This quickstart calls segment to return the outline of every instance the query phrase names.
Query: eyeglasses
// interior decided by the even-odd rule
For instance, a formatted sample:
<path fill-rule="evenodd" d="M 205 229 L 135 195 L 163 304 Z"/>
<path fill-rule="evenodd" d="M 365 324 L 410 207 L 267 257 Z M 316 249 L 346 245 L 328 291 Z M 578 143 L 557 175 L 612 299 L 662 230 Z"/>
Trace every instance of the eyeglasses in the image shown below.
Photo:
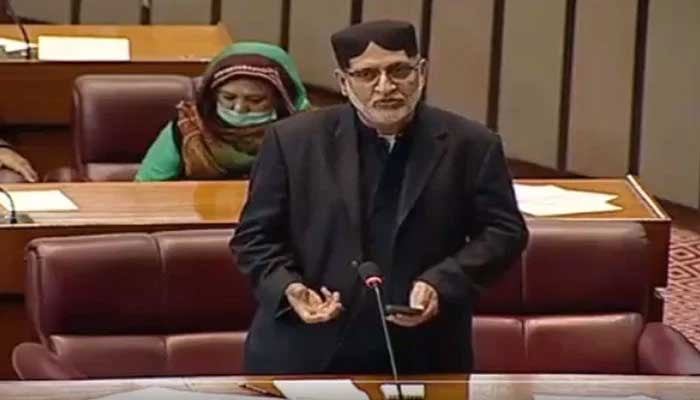
<path fill-rule="evenodd" d="M 420 63 L 411 64 L 407 63 L 395 63 L 384 69 L 374 68 L 364 68 L 352 71 L 347 69 L 346 73 L 353 78 L 362 83 L 367 84 L 376 84 L 379 80 L 380 76 L 385 73 L 388 79 L 395 83 L 402 83 L 412 78 Z"/>

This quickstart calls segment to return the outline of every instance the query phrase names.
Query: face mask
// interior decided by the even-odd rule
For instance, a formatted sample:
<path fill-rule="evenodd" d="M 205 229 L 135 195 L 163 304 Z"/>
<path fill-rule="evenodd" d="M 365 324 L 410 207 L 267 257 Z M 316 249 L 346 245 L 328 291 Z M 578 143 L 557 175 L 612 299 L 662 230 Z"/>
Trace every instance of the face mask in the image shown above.
<path fill-rule="evenodd" d="M 277 114 L 275 109 L 269 112 L 255 112 L 241 113 L 223 106 L 219 103 L 217 103 L 217 114 L 224 122 L 234 127 L 245 127 L 266 124 L 277 120 Z"/>

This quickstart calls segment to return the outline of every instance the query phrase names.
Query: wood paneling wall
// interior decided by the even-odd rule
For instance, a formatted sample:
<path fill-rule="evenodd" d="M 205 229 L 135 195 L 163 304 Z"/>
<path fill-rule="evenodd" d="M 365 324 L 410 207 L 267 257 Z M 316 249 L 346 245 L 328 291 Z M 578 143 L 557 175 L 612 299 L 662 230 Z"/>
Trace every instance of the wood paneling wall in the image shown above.
<path fill-rule="evenodd" d="M 650 3 L 641 135 L 640 177 L 654 193 L 669 200 L 696 208 L 700 207 L 700 0 L 652 0 Z"/>
<path fill-rule="evenodd" d="M 510 156 L 552 168 L 557 168 L 559 133 L 560 101 L 562 86 L 562 71 L 563 63 L 566 2 L 559 0 L 528 0 L 528 1 L 505 2 L 505 9 L 498 117 L 498 130 L 504 138 Z"/>
<path fill-rule="evenodd" d="M 333 73 L 335 65 L 329 40 L 331 33 L 355 21 L 384 18 L 404 19 L 414 23 L 430 61 L 427 101 L 489 125 L 502 133 L 509 157 L 588 176 L 616 176 L 637 172 L 653 193 L 665 199 L 693 207 L 700 207 L 700 56 L 700 0 L 254 0 L 151 0 L 150 23 L 212 23 L 218 14 L 237 40 L 262 40 L 288 46 L 307 82 L 330 89 L 336 89 Z M 82 0 L 81 20 L 94 23 L 138 23 L 141 0 Z M 71 21 L 71 0 L 24 0 L 15 2 L 19 13 L 31 19 L 62 23 Z"/>

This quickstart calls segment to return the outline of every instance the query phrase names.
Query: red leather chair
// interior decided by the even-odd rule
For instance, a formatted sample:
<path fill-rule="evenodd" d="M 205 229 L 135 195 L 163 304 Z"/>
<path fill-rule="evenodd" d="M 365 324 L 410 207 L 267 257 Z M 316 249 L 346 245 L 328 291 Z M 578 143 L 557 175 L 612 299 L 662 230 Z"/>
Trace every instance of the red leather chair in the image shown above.
<path fill-rule="evenodd" d="M 26 379 L 66 379 L 210 374 L 215 375 L 241 373 L 242 348 L 255 306 L 247 280 L 240 276 L 228 246 L 232 230 L 211 230 L 73 237 L 34 240 L 28 247 L 26 302 L 29 315 L 41 343 L 24 343 L 15 348 L 13 363 L 20 377 Z"/>
<path fill-rule="evenodd" d="M 475 365 L 480 372 L 516 373 L 521 372 L 554 373 L 661 374 L 700 374 L 700 353 L 687 339 L 671 327 L 658 323 L 646 322 L 647 302 L 651 279 L 651 270 L 648 264 L 650 247 L 643 226 L 632 222 L 554 221 L 532 220 L 528 222 L 531 233 L 530 242 L 519 263 L 480 299 L 476 311 L 474 334 Z"/>
<path fill-rule="evenodd" d="M 66 168 L 50 173 L 45 180 L 129 181 L 133 179 L 147 150 L 165 125 L 176 116 L 175 105 L 182 100 L 194 98 L 196 81 L 189 77 L 173 75 L 85 75 L 75 81 L 73 93 L 73 117 L 72 126 L 74 142 L 75 164 L 74 169 Z"/>
<path fill-rule="evenodd" d="M 240 373 L 242 340 L 254 309 L 246 278 L 239 276 L 227 245 L 231 231 L 186 231 L 154 234 L 122 234 L 33 240 L 28 249 L 27 306 L 42 344 L 20 344 L 12 356 L 17 375 L 25 379 L 50 379 Z M 700 374 L 700 353 L 678 331 L 659 323 L 646 323 L 645 314 L 650 273 L 646 255 L 649 246 L 642 225 L 630 222 L 565 222 L 530 220 L 531 242 L 523 256 L 496 285 L 483 294 L 478 303 L 474 323 L 475 368 L 477 372 L 532 373 Z"/>

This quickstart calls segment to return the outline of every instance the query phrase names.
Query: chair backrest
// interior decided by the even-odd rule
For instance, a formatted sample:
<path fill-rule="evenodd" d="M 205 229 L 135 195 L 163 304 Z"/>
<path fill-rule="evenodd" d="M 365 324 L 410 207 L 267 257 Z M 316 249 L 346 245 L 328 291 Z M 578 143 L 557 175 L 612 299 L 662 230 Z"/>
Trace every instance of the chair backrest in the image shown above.
<path fill-rule="evenodd" d="M 89 377 L 132 376 L 154 376 L 170 374 L 235 373 L 240 366 L 243 339 L 255 307 L 247 280 L 239 274 L 228 246 L 231 230 L 210 230 L 36 239 L 30 243 L 27 254 L 28 272 L 27 300 L 31 318 L 44 345 Z M 473 338 L 476 372 L 532 372 L 637 373 L 637 344 L 643 328 L 650 277 L 647 261 L 648 242 L 641 224 L 632 222 L 529 221 L 531 241 L 524 255 L 503 278 L 481 296 L 475 313 Z M 118 353 L 116 366 L 104 363 Z"/>
<path fill-rule="evenodd" d="M 182 100 L 193 99 L 195 94 L 195 81 L 189 77 L 173 75 L 85 75 L 75 81 L 73 95 L 73 131 L 76 166 L 80 174 L 89 180 L 98 181 L 127 181 L 133 179 L 146 152 L 164 126 L 176 116 L 175 106 Z"/>
<path fill-rule="evenodd" d="M 181 375 L 209 373 L 214 374 L 240 373 L 244 338 L 256 307 L 247 279 L 238 273 L 236 261 L 227 245 L 232 230 L 167 232 L 152 234 L 125 234 L 39 239 L 30 243 L 27 253 L 27 305 L 31 320 L 43 344 L 88 377 Z"/>
<path fill-rule="evenodd" d="M 498 282 L 480 298 L 474 322 L 474 336 L 475 368 L 479 372 L 623 373 L 637 373 L 637 344 L 643 329 L 647 312 L 651 273 L 649 262 L 650 245 L 642 226 L 635 222 L 530 220 L 528 224 L 531 234 L 530 242 L 522 257 L 508 272 L 505 278 Z"/>

